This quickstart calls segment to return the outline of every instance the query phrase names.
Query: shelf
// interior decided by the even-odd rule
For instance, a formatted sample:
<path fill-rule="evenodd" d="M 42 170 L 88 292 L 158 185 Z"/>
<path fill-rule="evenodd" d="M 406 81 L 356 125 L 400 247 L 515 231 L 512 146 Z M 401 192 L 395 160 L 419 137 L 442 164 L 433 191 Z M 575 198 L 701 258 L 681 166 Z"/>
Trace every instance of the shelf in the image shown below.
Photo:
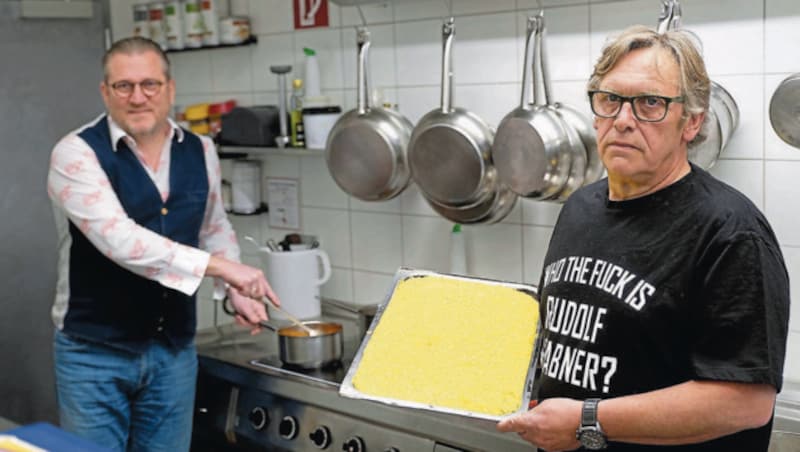
<path fill-rule="evenodd" d="M 324 156 L 324 149 L 313 149 L 286 147 L 288 148 L 268 147 L 240 146 L 221 145 L 217 147 L 220 158 L 237 158 L 247 156 L 270 155 L 297 156 Z"/>
<path fill-rule="evenodd" d="M 166 53 L 177 53 L 193 51 L 212 50 L 216 49 L 229 48 L 239 47 L 252 45 L 258 42 L 256 35 L 251 35 L 247 40 L 241 43 L 235 44 L 222 44 L 214 46 L 204 46 L 195 48 L 173 49 L 169 49 L 164 52 Z"/>

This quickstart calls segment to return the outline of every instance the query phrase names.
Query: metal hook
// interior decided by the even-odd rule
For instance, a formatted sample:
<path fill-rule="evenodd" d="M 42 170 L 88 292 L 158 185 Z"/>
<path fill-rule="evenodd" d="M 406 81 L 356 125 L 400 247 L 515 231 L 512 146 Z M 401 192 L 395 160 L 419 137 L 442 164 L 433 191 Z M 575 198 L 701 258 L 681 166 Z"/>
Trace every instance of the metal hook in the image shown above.
<path fill-rule="evenodd" d="M 357 3 L 356 6 L 362 22 L 362 25 L 366 27 L 367 23 L 365 16 L 359 3 Z"/>

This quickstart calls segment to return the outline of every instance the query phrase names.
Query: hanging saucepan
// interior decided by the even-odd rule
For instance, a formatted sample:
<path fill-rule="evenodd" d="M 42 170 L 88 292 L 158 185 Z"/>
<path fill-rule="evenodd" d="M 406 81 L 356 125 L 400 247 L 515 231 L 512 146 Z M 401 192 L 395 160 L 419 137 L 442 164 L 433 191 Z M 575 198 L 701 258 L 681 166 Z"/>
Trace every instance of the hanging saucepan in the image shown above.
<path fill-rule="evenodd" d="M 560 192 L 551 199 L 562 202 L 566 200 L 572 193 L 586 183 L 585 179 L 587 168 L 587 161 L 590 152 L 597 155 L 596 135 L 585 117 L 573 107 L 562 103 L 551 103 L 551 87 L 545 39 L 546 30 L 543 12 L 540 12 L 537 33 L 538 58 L 546 104 L 555 110 L 564 123 L 564 127 L 569 139 L 572 160 L 569 174 L 566 183 Z M 592 173 L 598 172 L 593 168 Z M 599 163 L 599 154 L 596 159 Z"/>
<path fill-rule="evenodd" d="M 499 186 L 492 160 L 491 146 L 494 132 L 479 116 L 462 108 L 454 108 L 452 100 L 452 61 L 451 50 L 454 33 L 454 20 L 452 16 L 443 23 L 443 50 L 441 107 L 426 114 L 416 125 L 409 142 L 408 159 L 412 176 L 428 202 L 449 209 L 468 209 L 479 206 L 485 206 L 487 214 L 491 209 L 495 190 L 508 190 Z"/>
<path fill-rule="evenodd" d="M 369 77 L 367 68 L 370 43 L 368 30 L 360 26 L 357 30 L 358 59 L 357 74 L 357 107 L 341 116 L 334 125 L 328 137 L 326 145 L 326 159 L 329 170 L 336 183 L 348 194 L 365 201 L 375 201 L 391 199 L 399 194 L 409 184 L 410 176 L 407 160 L 407 147 L 413 126 L 410 121 L 397 112 L 390 109 L 370 105 Z"/>
<path fill-rule="evenodd" d="M 558 195 L 565 185 L 569 176 L 572 159 L 571 145 L 565 124 L 554 109 L 544 105 L 537 105 L 535 66 L 533 61 L 538 53 L 536 44 L 539 17 L 528 17 L 521 100 L 520 106 L 504 117 L 498 127 L 493 146 L 493 160 L 500 180 L 506 184 L 517 194 L 534 199 L 546 199 Z"/>
<path fill-rule="evenodd" d="M 313 335 L 296 325 L 277 327 L 267 322 L 259 322 L 260 325 L 276 333 L 279 341 L 279 358 L 284 364 L 305 369 L 318 369 L 339 362 L 343 352 L 342 325 L 335 322 L 305 321 L 301 323 L 313 331 Z M 228 306 L 227 296 L 223 302 L 223 310 L 231 316 L 235 316 L 236 312 Z"/>
<path fill-rule="evenodd" d="M 796 148 L 800 148 L 800 74 L 793 74 L 782 81 L 774 92 L 770 101 L 769 114 L 771 124 L 776 134 L 786 143 Z"/>
<path fill-rule="evenodd" d="M 729 92 L 716 82 L 711 81 L 711 90 L 709 98 L 709 104 L 701 130 L 697 138 L 690 143 L 688 147 L 689 160 L 705 170 L 712 167 L 727 144 L 738 124 L 739 116 L 738 106 Z M 682 14 L 679 0 L 662 0 L 662 6 L 657 29 L 660 34 L 670 30 L 680 30 Z"/>

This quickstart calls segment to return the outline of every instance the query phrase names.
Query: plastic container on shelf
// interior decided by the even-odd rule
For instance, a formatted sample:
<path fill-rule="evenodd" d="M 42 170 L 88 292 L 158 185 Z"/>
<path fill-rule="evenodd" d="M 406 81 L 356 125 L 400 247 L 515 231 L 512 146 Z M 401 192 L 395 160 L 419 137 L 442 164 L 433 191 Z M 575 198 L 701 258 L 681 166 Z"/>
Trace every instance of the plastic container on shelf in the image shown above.
<path fill-rule="evenodd" d="M 450 274 L 467 275 L 468 273 L 467 269 L 466 248 L 465 239 L 460 224 L 454 224 L 450 236 L 450 251 L 449 255 L 450 259 Z"/>
<path fill-rule="evenodd" d="M 149 21 L 149 8 L 147 4 L 140 3 L 133 5 L 133 31 L 132 35 L 145 38 L 150 38 Z"/>
<path fill-rule="evenodd" d="M 200 4 L 202 17 L 204 26 L 203 45 L 208 46 L 215 46 L 220 44 L 219 25 L 219 17 L 217 7 L 217 0 L 201 0 Z"/>
<path fill-rule="evenodd" d="M 250 38 L 251 34 L 250 23 L 249 18 L 240 16 L 236 17 L 231 16 L 220 19 L 219 24 L 220 42 L 223 44 L 238 44 L 246 42 Z"/>
<path fill-rule="evenodd" d="M 164 13 L 164 2 L 154 2 L 149 4 L 149 27 L 150 39 L 159 44 L 159 45 L 163 50 L 167 50 L 167 43 L 165 22 Z"/>
<path fill-rule="evenodd" d="M 308 106 L 302 109 L 303 126 L 305 133 L 305 142 L 306 148 L 313 149 L 323 149 L 326 145 L 327 138 L 334 124 L 341 114 L 341 107 L 329 105 L 315 107 L 313 106 Z M 305 105 L 309 105 L 307 101 Z"/>
<path fill-rule="evenodd" d="M 304 47 L 304 53 L 306 57 L 305 66 L 305 97 L 315 97 L 320 96 L 321 92 L 320 83 L 320 72 L 316 53 L 312 48 Z"/>
<path fill-rule="evenodd" d="M 207 103 L 188 105 L 185 110 L 185 120 L 189 122 L 189 129 L 196 134 L 208 135 L 210 133 L 209 116 L 209 109 L 210 105 Z"/>
<path fill-rule="evenodd" d="M 169 1 L 165 3 L 164 11 L 165 19 L 165 30 L 168 50 L 179 50 L 184 48 L 183 14 L 182 1 Z"/>
<path fill-rule="evenodd" d="M 184 14 L 183 19 L 184 44 L 185 48 L 197 48 L 202 47 L 203 43 L 204 28 L 203 19 L 200 9 L 199 3 L 195 0 L 185 0 L 183 7 Z"/>

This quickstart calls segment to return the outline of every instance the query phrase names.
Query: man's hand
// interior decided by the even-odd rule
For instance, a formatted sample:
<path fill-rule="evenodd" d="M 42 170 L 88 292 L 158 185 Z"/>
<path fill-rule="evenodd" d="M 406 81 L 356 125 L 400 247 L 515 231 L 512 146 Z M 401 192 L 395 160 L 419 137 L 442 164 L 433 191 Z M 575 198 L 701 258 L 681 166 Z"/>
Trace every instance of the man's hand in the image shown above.
<path fill-rule="evenodd" d="M 496 425 L 498 430 L 504 432 L 516 432 L 524 439 L 536 446 L 549 452 L 576 450 L 580 445 L 576 438 L 576 431 L 580 423 L 582 402 L 577 400 L 562 398 L 546 399 L 529 411 L 505 419 Z"/>
<path fill-rule="evenodd" d="M 272 300 L 275 304 L 280 305 L 280 302 L 260 269 L 225 259 L 221 257 L 212 255 L 207 266 L 206 271 L 207 276 L 219 277 L 239 292 L 240 295 L 248 297 L 255 300 L 259 300 L 265 296 Z"/>
<path fill-rule="evenodd" d="M 228 295 L 231 305 L 236 313 L 234 317 L 237 324 L 251 328 L 251 334 L 257 334 L 262 330 L 259 322 L 269 320 L 264 303 L 260 301 L 241 295 L 235 288 L 231 287 L 228 291 Z"/>

